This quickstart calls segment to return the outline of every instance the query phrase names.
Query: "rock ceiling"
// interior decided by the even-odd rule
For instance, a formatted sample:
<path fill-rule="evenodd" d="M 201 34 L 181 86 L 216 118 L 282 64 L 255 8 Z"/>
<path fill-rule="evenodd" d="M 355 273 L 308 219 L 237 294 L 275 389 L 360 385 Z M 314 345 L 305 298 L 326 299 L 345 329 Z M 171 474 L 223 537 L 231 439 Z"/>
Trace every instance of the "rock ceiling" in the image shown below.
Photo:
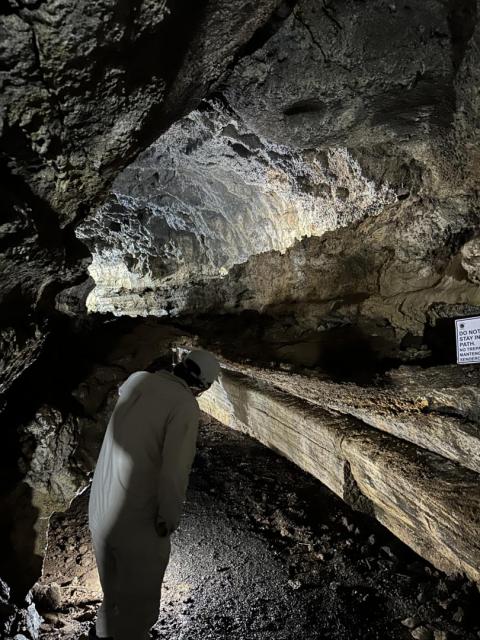
<path fill-rule="evenodd" d="M 205 283 L 228 273 L 232 266 L 248 261 L 251 256 L 274 250 L 283 252 L 304 236 L 321 236 L 325 231 L 346 226 L 366 216 L 378 213 L 388 203 L 397 200 L 394 191 L 385 185 L 378 188 L 363 174 L 357 161 L 342 147 L 322 153 L 295 151 L 290 147 L 265 140 L 251 131 L 219 102 L 205 104 L 202 111 L 195 111 L 175 125 L 122 172 L 114 182 L 112 194 L 106 204 L 80 226 L 77 233 L 93 252 L 93 262 L 89 270 L 97 285 L 89 299 L 90 310 L 132 315 L 145 314 L 161 315 L 188 310 L 181 302 L 173 309 L 169 309 L 167 293 L 162 303 L 161 292 L 154 307 L 148 307 L 148 292 L 189 287 L 192 282 Z"/>
<path fill-rule="evenodd" d="M 90 310 L 131 315 L 177 316 L 183 313 L 256 311 L 296 316 L 297 322 L 314 328 L 327 322 L 354 323 L 360 318 L 393 328 L 398 342 L 408 334 L 419 336 L 438 319 L 480 309 L 478 246 L 479 217 L 478 182 L 477 33 L 474 29 L 475 6 L 465 1 L 452 8 L 433 0 L 413 9 L 408 4 L 383 2 L 318 4 L 304 1 L 287 10 L 270 36 L 240 58 L 216 85 L 211 98 L 175 124 L 118 176 L 107 202 L 82 224 L 77 233 L 94 254 L 90 272 L 97 285 L 88 300 Z"/>

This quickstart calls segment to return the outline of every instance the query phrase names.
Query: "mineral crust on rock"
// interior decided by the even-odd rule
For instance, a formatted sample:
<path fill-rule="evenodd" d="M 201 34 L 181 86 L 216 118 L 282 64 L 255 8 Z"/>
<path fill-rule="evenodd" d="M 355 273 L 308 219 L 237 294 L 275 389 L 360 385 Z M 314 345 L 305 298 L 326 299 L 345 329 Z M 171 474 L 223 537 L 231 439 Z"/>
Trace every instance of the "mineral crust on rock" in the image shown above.
<path fill-rule="evenodd" d="M 232 112 L 216 102 L 206 104 L 201 111 L 195 111 L 175 125 L 119 175 L 114 184 L 111 199 L 79 227 L 77 234 L 91 249 L 94 259 L 89 271 L 96 284 L 87 301 L 90 310 L 125 315 L 176 315 L 191 308 L 188 293 L 225 274 L 235 265 L 246 262 L 253 255 L 277 250 L 281 253 L 303 236 L 320 235 L 327 230 L 345 226 L 368 215 L 373 215 L 397 197 L 386 185 L 377 189 L 371 180 L 364 176 L 358 163 L 345 149 L 339 148 L 328 154 L 301 153 L 263 138 L 249 130 Z"/>

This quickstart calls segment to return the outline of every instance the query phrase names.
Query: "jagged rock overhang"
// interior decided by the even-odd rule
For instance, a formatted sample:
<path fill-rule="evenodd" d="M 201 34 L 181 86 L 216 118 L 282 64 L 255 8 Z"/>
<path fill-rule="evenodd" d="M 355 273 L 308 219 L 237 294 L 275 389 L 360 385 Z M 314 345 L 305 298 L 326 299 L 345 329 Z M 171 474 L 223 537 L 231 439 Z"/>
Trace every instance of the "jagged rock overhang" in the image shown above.
<path fill-rule="evenodd" d="M 478 32 L 474 2 L 424 4 L 413 13 L 408 7 L 380 2 L 367 5 L 348 2 L 317 9 L 310 3 L 301 1 L 254 51 L 246 51 L 215 89 L 215 109 L 211 104 L 173 127 L 161 140 L 119 179 L 121 198 L 135 192 L 137 179 L 144 183 L 134 195 L 134 208 L 108 204 L 104 216 L 99 211 L 86 237 L 95 255 L 94 270 L 99 286 L 89 297 L 95 310 L 134 315 L 171 315 L 249 311 L 285 316 L 294 314 L 299 325 L 309 321 L 311 330 L 323 325 L 358 325 L 362 319 L 396 334 L 387 351 L 398 351 L 402 341 L 420 342 L 426 332 L 452 317 L 479 313 L 478 264 L 479 209 L 475 83 L 478 66 Z M 180 195 L 181 207 L 167 199 L 152 213 L 151 201 L 168 189 L 169 163 L 162 165 L 164 155 L 185 169 L 200 171 L 195 180 L 208 179 L 208 163 L 219 165 L 215 152 L 239 171 L 231 184 L 249 183 L 248 175 L 258 177 L 259 159 L 266 158 L 272 186 L 284 195 L 286 180 L 296 219 L 289 241 L 306 231 L 319 236 L 298 241 L 282 255 L 288 234 L 281 219 L 275 220 L 272 247 L 263 239 L 253 253 L 255 216 L 249 214 L 246 234 L 233 228 L 245 218 L 229 216 L 231 222 L 202 245 L 203 203 L 195 199 L 195 187 Z M 286 212 L 267 199 L 259 216 L 262 224 Z M 164 243 L 165 221 L 182 219 L 187 210 L 189 230 L 167 224 L 168 243 Z M 217 249 L 229 237 L 225 245 L 242 244 L 230 252 L 230 261 Z M 114 231 L 104 246 L 102 225 Z M 157 181 L 156 173 L 163 178 L 148 191 L 148 180 Z M 215 274 L 219 267 L 229 272 L 222 279 Z M 157 238 L 150 232 L 152 224 L 160 230 Z"/>
<path fill-rule="evenodd" d="M 243 46 L 255 43 L 258 30 L 272 21 L 272 29 L 280 18 L 277 14 L 280 0 L 263 0 L 259 2 L 211 0 L 203 4 L 181 0 L 174 2 L 126 2 L 120 11 L 117 6 L 106 4 L 91 12 L 87 2 L 47 2 L 25 3 L 8 0 L 0 11 L 1 67 L 1 94 L 2 191 L 6 212 L 2 227 L 1 258 L 6 267 L 0 294 L 2 362 L 0 388 L 6 389 L 35 361 L 43 346 L 51 317 L 55 315 L 55 294 L 86 277 L 87 260 L 84 246 L 80 252 L 73 231 L 75 225 L 103 200 L 110 184 L 124 166 L 173 122 L 196 107 L 231 63 L 239 58 Z"/>
<path fill-rule="evenodd" d="M 332 148 L 328 152 L 302 151 L 267 140 L 248 128 L 234 111 L 218 100 L 213 100 L 175 124 L 118 176 L 114 183 L 109 201 L 77 229 L 77 234 L 92 251 L 93 262 L 89 270 L 97 286 L 87 299 L 90 311 L 111 312 L 117 315 L 177 315 L 190 311 L 189 292 L 223 276 L 234 266 L 248 261 L 251 256 L 271 251 L 283 252 L 304 236 L 321 236 L 325 231 L 347 226 L 365 217 L 377 215 L 387 205 L 396 201 L 395 189 L 386 184 L 378 185 L 364 174 L 358 161 L 344 148 Z"/>

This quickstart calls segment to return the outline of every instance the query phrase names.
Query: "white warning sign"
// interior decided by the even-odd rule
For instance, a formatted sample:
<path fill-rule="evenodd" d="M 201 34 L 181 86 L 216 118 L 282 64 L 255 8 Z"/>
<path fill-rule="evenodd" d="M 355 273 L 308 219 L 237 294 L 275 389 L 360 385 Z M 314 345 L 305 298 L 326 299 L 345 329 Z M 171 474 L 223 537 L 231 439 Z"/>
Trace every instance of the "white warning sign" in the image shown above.
<path fill-rule="evenodd" d="M 457 355 L 457 363 L 460 364 L 480 363 L 480 316 L 455 320 Z"/>

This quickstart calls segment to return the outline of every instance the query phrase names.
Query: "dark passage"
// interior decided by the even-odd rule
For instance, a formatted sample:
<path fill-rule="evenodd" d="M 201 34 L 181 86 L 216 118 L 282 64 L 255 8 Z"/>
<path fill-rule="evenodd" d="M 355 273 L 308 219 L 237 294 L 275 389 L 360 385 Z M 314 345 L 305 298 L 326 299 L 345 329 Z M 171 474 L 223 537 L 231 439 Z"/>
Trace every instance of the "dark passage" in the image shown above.
<path fill-rule="evenodd" d="M 164 587 L 161 616 L 153 638 L 168 640 L 234 639 L 239 640 L 406 640 L 410 638 L 475 640 L 480 632 L 477 613 L 480 600 L 476 587 L 466 581 L 446 578 L 367 516 L 355 513 L 327 489 L 287 461 L 248 438 L 205 418 L 201 429 L 200 442 L 184 518 L 174 541 L 174 548 Z M 86 495 L 77 499 L 69 512 L 53 517 L 42 585 L 37 586 L 37 599 L 47 621 L 41 637 L 47 640 L 83 639 L 98 606 L 98 593 L 86 522 Z"/>

